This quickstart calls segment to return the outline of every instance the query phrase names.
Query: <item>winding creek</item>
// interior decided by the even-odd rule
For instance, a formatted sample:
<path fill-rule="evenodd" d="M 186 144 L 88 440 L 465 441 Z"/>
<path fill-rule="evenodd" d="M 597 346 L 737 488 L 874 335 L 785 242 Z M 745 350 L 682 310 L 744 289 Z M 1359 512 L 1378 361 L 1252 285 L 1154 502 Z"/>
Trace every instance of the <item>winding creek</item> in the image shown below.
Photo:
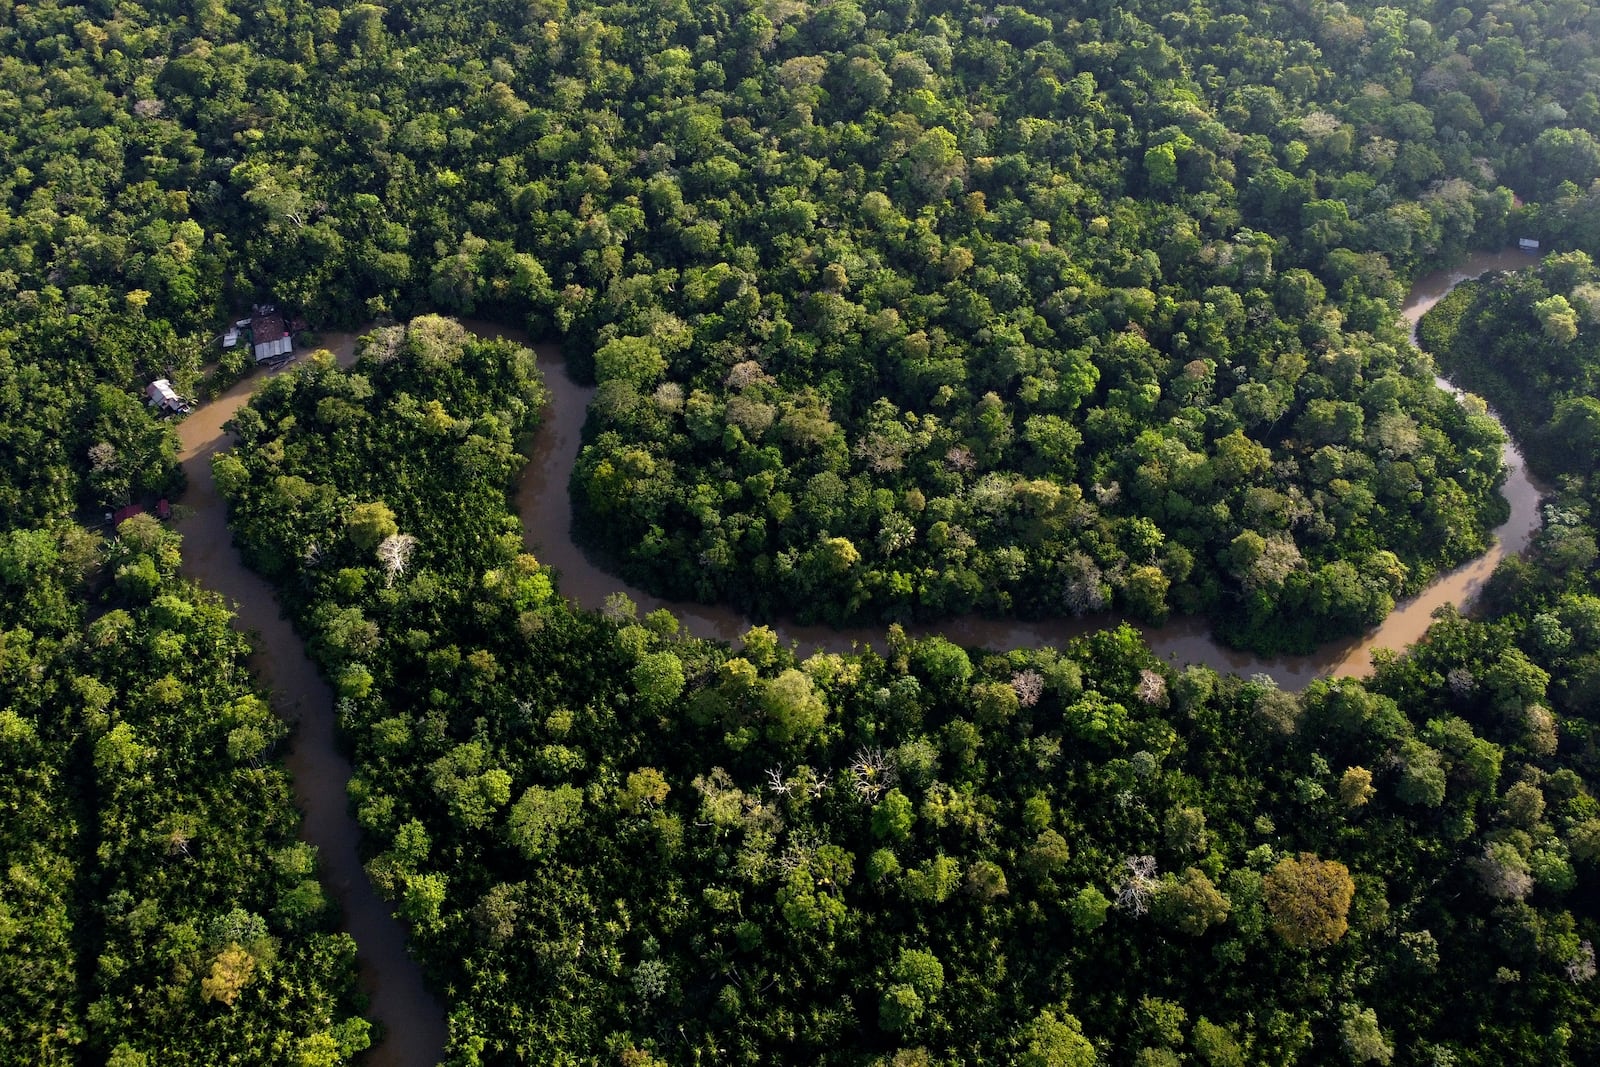
<path fill-rule="evenodd" d="M 247 401 L 258 377 L 250 378 L 193 412 L 178 426 L 182 464 L 190 482 L 176 527 L 184 537 L 184 573 L 233 603 L 238 627 L 259 635 L 252 666 L 273 695 L 275 709 L 295 727 L 287 759 L 303 820 L 301 836 L 319 850 L 325 881 L 342 907 L 344 926 L 359 946 L 361 982 L 383 1036 L 367 1061 L 380 1067 L 421 1067 L 441 1060 L 446 1034 L 443 1006 L 423 982 L 420 966 L 407 954 L 404 929 L 374 890 L 360 863 L 358 825 L 349 810 L 346 788 L 352 769 L 336 742 L 333 692 L 315 669 L 266 582 L 245 566 L 234 547 L 210 468 L 211 457 L 230 443 L 222 425 Z M 693 635 L 735 641 L 752 622 L 726 607 L 662 600 L 622 583 L 590 561 L 570 538 L 571 510 L 567 489 L 592 391 L 571 381 L 554 346 L 535 346 L 552 398 L 532 456 L 518 482 L 516 504 L 529 550 L 559 572 L 561 592 L 586 607 L 599 608 L 608 594 L 625 591 L 644 612 L 665 606 Z M 1202 663 L 1223 671 L 1269 674 L 1287 688 L 1299 688 L 1321 674 L 1369 674 L 1372 649 L 1405 647 L 1424 632 L 1437 606 L 1468 603 L 1505 554 L 1521 552 L 1539 526 L 1539 491 L 1526 474 L 1520 454 L 1509 444 L 1504 457 L 1511 474 L 1503 491 L 1511 505 L 1511 518 L 1495 531 L 1498 543 L 1485 555 L 1441 577 L 1418 597 L 1399 606 L 1379 627 L 1362 638 L 1330 644 L 1305 657 L 1260 658 L 1221 647 L 1211 640 L 1202 620 L 1186 619 L 1141 631 L 1155 652 L 1177 664 Z M 942 634 L 960 645 L 993 647 L 1060 646 L 1074 636 L 1122 621 L 1113 614 L 1074 620 L 1021 622 L 968 617 L 909 628 L 914 634 Z M 1415 284 L 1403 312 L 1412 324 L 1458 282 L 1491 270 L 1527 267 L 1531 260 L 1516 251 L 1475 255 L 1459 268 L 1426 276 Z M 782 621 L 773 628 L 804 654 L 817 649 L 843 651 L 882 640 L 882 626 L 837 630 Z M 323 340 L 345 366 L 353 360 L 355 334 L 328 334 Z M 466 323 L 478 334 L 526 341 L 520 331 L 482 322 Z"/>

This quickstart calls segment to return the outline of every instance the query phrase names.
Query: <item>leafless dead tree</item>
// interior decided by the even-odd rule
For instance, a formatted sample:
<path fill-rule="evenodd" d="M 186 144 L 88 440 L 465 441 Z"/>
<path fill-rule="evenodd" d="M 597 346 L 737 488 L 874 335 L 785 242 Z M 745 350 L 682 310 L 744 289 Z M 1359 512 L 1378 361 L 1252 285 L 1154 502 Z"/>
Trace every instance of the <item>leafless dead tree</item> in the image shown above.
<path fill-rule="evenodd" d="M 892 759 L 881 748 L 871 747 L 859 749 L 849 768 L 852 785 L 859 797 L 873 803 L 894 784 L 896 774 Z"/>
<path fill-rule="evenodd" d="M 1166 704 L 1167 688 L 1165 678 L 1157 672 L 1147 668 L 1140 671 L 1140 681 L 1137 692 L 1139 699 L 1145 704 L 1154 706 Z"/>
<path fill-rule="evenodd" d="M 1115 903 L 1117 907 L 1137 917 L 1147 914 L 1156 883 L 1156 861 L 1152 855 L 1127 857 L 1124 862 L 1128 875 L 1118 888 Z"/>
<path fill-rule="evenodd" d="M 1579 983 L 1591 980 L 1596 976 L 1597 970 L 1595 949 L 1591 941 L 1585 940 L 1580 943 L 1578 954 L 1567 962 L 1565 972 L 1570 981 Z"/>
<path fill-rule="evenodd" d="M 384 538 L 377 548 L 377 556 L 385 574 L 387 585 L 392 586 L 394 581 L 405 573 L 413 553 L 418 544 L 418 539 L 412 535 L 404 533 L 397 533 Z"/>

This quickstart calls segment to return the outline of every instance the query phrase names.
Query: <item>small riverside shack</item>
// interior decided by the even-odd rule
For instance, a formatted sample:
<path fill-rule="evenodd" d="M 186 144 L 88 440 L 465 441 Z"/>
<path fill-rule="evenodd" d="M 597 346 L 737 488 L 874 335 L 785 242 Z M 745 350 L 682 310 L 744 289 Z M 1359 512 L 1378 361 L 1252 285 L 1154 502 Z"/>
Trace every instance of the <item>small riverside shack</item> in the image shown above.
<path fill-rule="evenodd" d="M 282 314 L 272 305 L 257 305 L 251 320 L 251 330 L 254 360 L 259 364 L 283 359 L 289 356 L 293 348 L 293 341 Z"/>
<path fill-rule="evenodd" d="M 162 378 L 154 381 L 146 388 L 146 396 L 148 404 L 166 413 L 179 414 L 189 413 L 193 406 L 178 394 L 168 379 Z"/>

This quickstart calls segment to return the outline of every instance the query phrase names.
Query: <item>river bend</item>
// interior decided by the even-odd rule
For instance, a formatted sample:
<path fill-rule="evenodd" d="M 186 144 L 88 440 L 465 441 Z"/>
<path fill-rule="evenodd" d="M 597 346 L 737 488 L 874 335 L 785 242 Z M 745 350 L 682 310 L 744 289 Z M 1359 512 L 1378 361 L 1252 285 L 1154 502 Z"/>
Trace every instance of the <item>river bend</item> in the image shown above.
<path fill-rule="evenodd" d="M 357 943 L 360 987 L 369 997 L 367 1016 L 380 1025 L 379 1039 L 365 1061 L 376 1067 L 431 1067 L 442 1060 L 446 1036 L 444 1008 L 424 983 L 420 967 L 407 953 L 405 930 L 369 882 L 359 855 L 360 829 L 349 808 L 347 786 L 353 769 L 337 743 L 333 692 L 312 663 L 266 581 L 245 566 L 230 537 L 226 507 L 211 473 L 211 457 L 232 443 L 222 426 L 248 399 L 260 377 L 254 375 L 189 415 L 178 427 L 180 459 L 189 483 L 175 527 L 184 536 L 182 573 L 223 596 L 234 607 L 236 628 L 259 635 L 251 665 L 278 714 L 293 727 L 286 761 L 303 818 L 299 835 L 318 850 L 321 878 L 341 907 L 343 928 Z M 341 333 L 325 338 L 346 365 L 352 360 L 354 336 Z"/>
<path fill-rule="evenodd" d="M 1371 673 L 1371 653 L 1377 649 L 1401 649 L 1422 637 L 1437 607 L 1468 604 L 1504 556 L 1522 551 L 1540 525 L 1540 490 L 1528 477 L 1521 455 L 1509 441 L 1503 453 L 1509 476 L 1502 490 L 1511 506 L 1510 518 L 1494 531 L 1495 541 L 1487 553 L 1436 579 L 1416 597 L 1402 603 L 1377 627 L 1362 637 L 1328 643 L 1307 656 L 1263 657 L 1227 648 L 1212 639 L 1204 618 L 1179 618 L 1158 627 L 1139 626 L 1155 653 L 1177 665 L 1196 663 L 1243 675 L 1268 674 L 1285 688 L 1301 689 L 1314 678 L 1333 674 L 1363 677 Z M 566 487 L 581 444 L 581 434 L 593 389 L 574 384 L 554 346 L 535 346 L 552 398 L 532 456 L 520 479 L 517 501 L 527 547 L 540 561 L 558 570 L 560 592 L 586 607 L 599 608 L 608 594 L 623 591 L 645 612 L 664 607 L 677 616 L 689 634 L 734 642 L 753 622 L 728 606 L 663 600 L 626 584 L 591 561 L 571 537 L 571 506 Z M 906 627 L 912 635 L 939 634 L 962 646 L 1001 649 L 1048 646 L 1061 648 L 1070 638 L 1123 622 L 1122 616 L 1108 613 L 1081 618 L 1022 621 L 967 616 Z M 1524 253 L 1510 250 L 1475 254 L 1459 267 L 1423 276 L 1413 287 L 1402 312 L 1415 333 L 1415 322 L 1458 283 L 1492 270 L 1525 268 L 1533 262 Z M 884 625 L 840 629 L 781 620 L 771 624 L 782 640 L 796 644 L 803 655 L 816 650 L 841 651 L 882 642 Z M 468 322 L 474 332 L 519 336 L 483 322 Z"/>

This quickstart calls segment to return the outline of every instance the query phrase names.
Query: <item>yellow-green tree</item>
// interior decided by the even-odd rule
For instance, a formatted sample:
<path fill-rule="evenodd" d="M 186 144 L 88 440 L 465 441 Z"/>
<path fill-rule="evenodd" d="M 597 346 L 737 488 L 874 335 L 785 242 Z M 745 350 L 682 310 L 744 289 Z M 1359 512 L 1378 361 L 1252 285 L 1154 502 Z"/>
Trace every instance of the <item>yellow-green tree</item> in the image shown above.
<path fill-rule="evenodd" d="M 1289 945 L 1304 948 L 1325 948 L 1339 940 L 1348 928 L 1347 918 L 1354 891 L 1354 883 L 1347 867 L 1339 861 L 1321 859 L 1310 853 L 1302 853 L 1297 857 L 1285 857 L 1263 878 L 1263 896 L 1272 920 L 1272 928 Z"/>
<path fill-rule="evenodd" d="M 202 991 L 205 999 L 219 1001 L 230 1007 L 234 1004 L 241 991 L 248 985 L 255 973 L 256 960 L 249 952 L 237 943 L 229 943 L 214 960 L 210 974 L 202 980 Z"/>

